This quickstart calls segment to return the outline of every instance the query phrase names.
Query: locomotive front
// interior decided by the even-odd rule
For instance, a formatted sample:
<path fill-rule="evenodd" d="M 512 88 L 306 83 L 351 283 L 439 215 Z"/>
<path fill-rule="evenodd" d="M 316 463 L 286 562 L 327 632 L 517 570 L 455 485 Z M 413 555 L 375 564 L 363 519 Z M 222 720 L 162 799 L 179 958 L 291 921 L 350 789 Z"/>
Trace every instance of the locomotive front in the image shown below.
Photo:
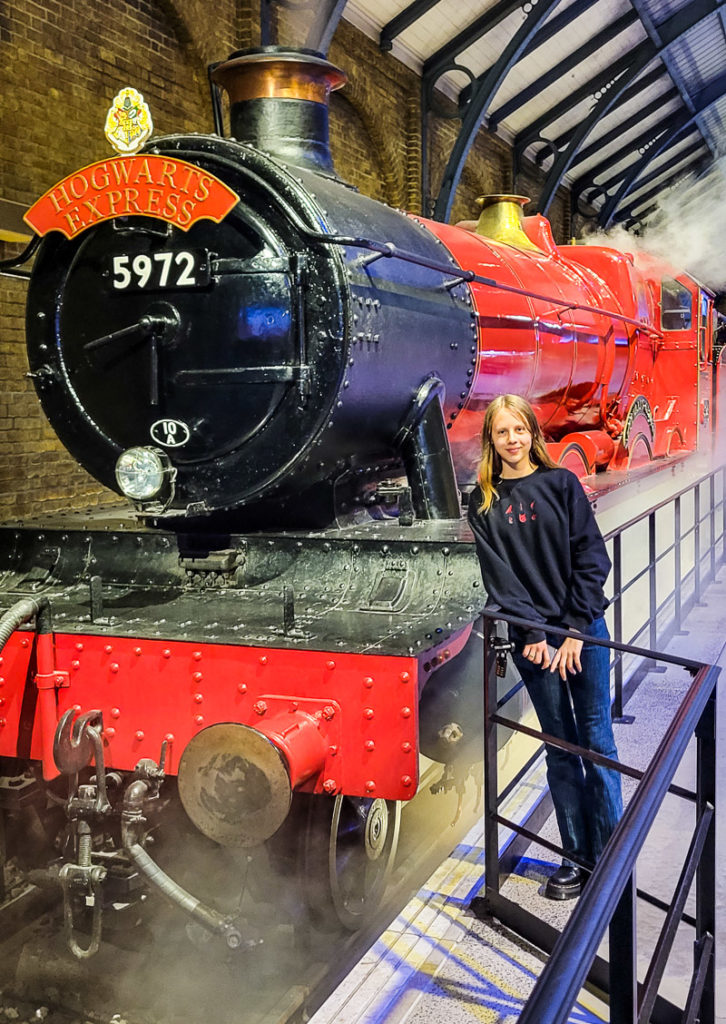
<path fill-rule="evenodd" d="M 354 243 L 374 223 L 376 234 L 428 261 L 442 261 L 442 245 L 414 220 L 364 198 L 335 177 L 328 145 L 328 92 L 344 83 L 344 75 L 317 54 L 271 52 L 235 53 L 213 73 L 229 94 L 232 137 L 176 136 L 156 140 L 131 162 L 105 161 L 76 173 L 44 197 L 66 228 L 47 235 L 40 248 L 30 287 L 26 321 L 31 373 L 50 423 L 76 459 L 106 486 L 118 490 L 147 513 L 183 516 L 186 520 L 238 511 L 236 522 L 275 521 L 291 503 L 299 525 L 306 507 L 331 520 L 329 493 L 342 476 L 380 476 L 421 455 L 405 448 L 433 396 L 440 402 L 469 388 L 474 353 L 460 343 L 472 320 L 467 287 L 435 291 L 438 275 L 420 265 L 380 260 Z M 213 218 L 202 210 L 214 190 L 227 190 L 234 205 L 225 216 Z M 446 498 L 448 515 L 459 515 L 453 488 Z M 361 496 L 361 482 L 348 489 L 352 503 Z"/>
<path fill-rule="evenodd" d="M 148 142 L 142 150 L 102 160 L 57 182 L 26 216 L 42 236 L 31 275 L 26 316 L 31 375 L 53 429 L 78 462 L 140 512 L 0 528 L 3 609 L 0 623 L 4 716 L 0 719 L 0 773 L 30 787 L 44 814 L 33 864 L 45 863 L 61 879 L 69 922 L 85 918 L 94 935 L 87 949 L 70 933 L 71 949 L 81 957 L 98 948 L 102 907 L 114 907 L 133 876 L 134 901 L 145 887 L 155 889 L 231 946 L 241 942 L 235 924 L 174 884 L 146 850 L 163 783 L 204 842 L 256 850 L 277 834 L 292 836 L 304 856 L 303 885 L 322 873 L 322 895 L 310 899 L 334 905 L 338 921 L 357 927 L 379 898 L 397 845 L 400 803 L 416 794 L 419 750 L 430 750 L 451 766 L 463 733 L 457 721 L 476 718 L 482 654 L 478 643 L 471 659 L 476 713 L 452 711 L 458 697 L 457 660 L 484 600 L 462 517 L 448 434 L 472 386 L 477 365 L 476 319 L 469 286 L 445 244 L 421 221 L 362 196 L 335 175 L 328 145 L 328 95 L 344 76 L 318 54 L 271 49 L 234 54 L 212 73 L 229 95 L 232 135 L 175 135 Z M 57 861 L 59 773 L 68 777 L 63 865 Z M 12 842 L 25 830 L 20 813 L 12 817 Z"/>

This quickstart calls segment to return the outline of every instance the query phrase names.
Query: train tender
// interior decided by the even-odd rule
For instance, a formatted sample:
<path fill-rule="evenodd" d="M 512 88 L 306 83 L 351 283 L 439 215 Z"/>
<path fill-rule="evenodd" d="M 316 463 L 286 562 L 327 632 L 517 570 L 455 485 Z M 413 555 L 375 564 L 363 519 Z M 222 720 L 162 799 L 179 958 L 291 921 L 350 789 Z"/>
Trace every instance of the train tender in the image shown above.
<path fill-rule="evenodd" d="M 129 500 L 129 514 L 60 517 L 1 528 L 0 795 L 9 857 L 56 875 L 64 890 L 69 941 L 79 957 L 98 948 L 103 913 L 131 905 L 150 886 L 234 947 L 245 941 L 238 922 L 182 888 L 149 854 L 149 833 L 163 825 L 160 807 L 178 797 L 193 826 L 216 845 L 253 848 L 279 835 L 296 844 L 310 902 L 330 903 L 342 922 L 354 928 L 379 896 L 395 849 L 401 803 L 417 792 L 419 751 L 446 763 L 449 781 L 480 701 L 481 657 L 470 635 L 485 598 L 460 505 L 474 481 L 482 412 L 495 393 L 517 392 L 532 401 L 557 459 L 585 476 L 695 449 L 708 432 L 712 403 L 712 296 L 689 277 L 654 262 L 596 246 L 557 247 L 544 217 L 522 217 L 520 196 L 486 197 L 478 221 L 454 227 L 405 214 L 361 195 L 335 175 L 328 142 L 328 97 L 345 76 L 317 53 L 266 49 L 234 53 L 210 71 L 218 134 L 158 137 L 124 153 L 69 174 L 33 205 L 26 218 L 37 233 L 27 306 L 28 362 L 42 407 L 64 445 L 91 474 Z M 127 96 L 115 122 L 129 126 L 138 103 Z M 231 137 L 222 137 L 222 89 L 228 94 Z M 85 918 L 90 941 L 76 935 Z M 316 843 L 324 820 L 324 853 Z"/>

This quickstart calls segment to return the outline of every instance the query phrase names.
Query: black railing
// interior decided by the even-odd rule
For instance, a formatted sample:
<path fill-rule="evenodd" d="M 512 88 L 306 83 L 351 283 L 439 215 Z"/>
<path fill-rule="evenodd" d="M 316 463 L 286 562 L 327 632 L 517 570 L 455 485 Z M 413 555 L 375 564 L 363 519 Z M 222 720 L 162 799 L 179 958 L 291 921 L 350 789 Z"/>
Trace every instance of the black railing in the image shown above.
<path fill-rule="evenodd" d="M 498 699 L 490 637 L 492 620 L 532 627 L 538 624 L 501 613 L 484 613 L 485 675 L 485 894 L 471 903 L 475 914 L 495 917 L 551 955 L 519 1019 L 521 1024 L 566 1024 L 579 992 L 588 979 L 609 997 L 611 1024 L 648 1024 L 652 1021 L 714 1024 L 715 831 L 715 686 L 720 668 L 654 651 L 590 637 L 587 642 L 611 648 L 618 658 L 634 655 L 650 664 L 663 662 L 682 667 L 694 677 L 649 766 L 642 772 L 504 717 L 500 712 L 504 702 Z M 519 731 L 640 780 L 636 791 L 596 865 L 580 864 L 594 870 L 563 933 L 500 894 L 499 826 L 503 826 L 563 857 L 564 850 L 500 814 L 496 732 L 499 726 Z M 668 791 L 696 805 L 696 828 L 670 905 L 635 887 L 635 863 L 662 802 Z M 686 1005 L 682 1011 L 657 994 L 676 932 L 681 920 L 695 929 L 695 966 Z M 636 895 L 665 911 L 664 923 L 643 984 L 637 978 Z M 697 737 L 697 789 L 693 793 L 673 784 L 674 774 L 694 733 Z M 683 912 L 695 876 L 696 880 L 696 918 Z M 608 927 L 611 953 L 609 965 L 596 955 Z M 547 627 L 549 632 L 564 637 L 575 633 Z"/>
<path fill-rule="evenodd" d="M 650 508 L 646 514 L 638 516 L 604 535 L 609 548 L 613 565 L 612 578 L 612 635 L 615 643 L 632 644 L 645 643 L 652 649 L 665 644 L 669 636 L 681 631 L 684 617 L 692 606 L 700 603 L 703 589 L 715 576 L 717 565 L 726 558 L 726 467 L 719 467 Z M 614 685 L 613 718 L 623 720 L 625 665 L 621 653 L 617 652 L 612 664 Z M 626 577 L 623 553 L 623 540 L 631 553 L 636 546 L 647 552 L 645 564 Z M 658 545 L 665 526 L 670 534 L 665 543 Z M 628 618 L 634 624 L 627 630 L 624 624 Z M 701 501 L 704 491 L 708 501 Z"/>

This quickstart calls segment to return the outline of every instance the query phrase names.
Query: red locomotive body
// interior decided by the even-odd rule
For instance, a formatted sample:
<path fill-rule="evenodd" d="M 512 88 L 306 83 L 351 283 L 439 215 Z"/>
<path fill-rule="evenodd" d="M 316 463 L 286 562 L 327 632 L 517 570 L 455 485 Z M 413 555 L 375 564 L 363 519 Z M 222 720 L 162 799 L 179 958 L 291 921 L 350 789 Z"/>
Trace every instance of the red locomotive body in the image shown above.
<path fill-rule="evenodd" d="M 520 226 L 516 210 L 520 197 L 487 197 L 478 227 L 464 231 L 427 221 L 427 226 L 443 240 L 461 267 L 497 281 L 499 289 L 473 280 L 471 287 L 476 314 L 478 345 L 474 383 L 450 431 L 452 446 L 460 461 L 459 478 L 470 481 L 483 410 L 491 399 L 506 390 L 526 397 L 536 410 L 554 458 L 583 477 L 604 469 L 622 470 L 680 451 L 694 451 L 699 445 L 699 430 L 708 428 L 714 387 L 712 349 L 714 327 L 713 294 L 682 272 L 647 255 L 634 256 L 600 246 L 555 246 L 548 221 L 542 216 L 523 218 Z"/>

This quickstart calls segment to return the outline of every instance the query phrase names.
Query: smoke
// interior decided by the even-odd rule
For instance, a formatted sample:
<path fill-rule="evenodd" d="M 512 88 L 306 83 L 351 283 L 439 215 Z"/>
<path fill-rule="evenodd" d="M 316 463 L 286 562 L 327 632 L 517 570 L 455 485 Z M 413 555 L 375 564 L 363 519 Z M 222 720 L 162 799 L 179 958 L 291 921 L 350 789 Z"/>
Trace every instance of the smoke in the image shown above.
<path fill-rule="evenodd" d="M 618 225 L 606 232 L 584 233 L 582 240 L 589 244 L 607 245 L 628 252 L 647 252 L 675 266 L 686 270 L 701 283 L 716 291 L 726 291 L 726 261 L 723 254 L 724 241 L 726 237 L 726 204 L 723 199 L 726 188 L 726 156 L 716 161 L 704 175 L 685 178 L 661 196 L 656 210 L 636 235 Z"/>

